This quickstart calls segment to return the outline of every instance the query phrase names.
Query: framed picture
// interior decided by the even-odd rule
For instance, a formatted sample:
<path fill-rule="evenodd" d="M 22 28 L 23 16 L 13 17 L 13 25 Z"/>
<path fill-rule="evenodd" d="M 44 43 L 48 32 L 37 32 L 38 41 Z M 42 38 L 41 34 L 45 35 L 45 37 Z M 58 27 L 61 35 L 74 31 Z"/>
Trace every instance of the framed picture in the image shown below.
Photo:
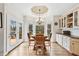
<path fill-rule="evenodd" d="M 2 12 L 0 12 L 0 28 L 2 28 Z"/>

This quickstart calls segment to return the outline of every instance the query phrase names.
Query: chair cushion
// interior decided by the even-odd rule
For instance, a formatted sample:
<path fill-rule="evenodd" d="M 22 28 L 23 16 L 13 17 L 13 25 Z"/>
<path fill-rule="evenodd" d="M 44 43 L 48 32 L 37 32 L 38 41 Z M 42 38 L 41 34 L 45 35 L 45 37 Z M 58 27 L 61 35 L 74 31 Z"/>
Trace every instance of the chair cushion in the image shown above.
<path fill-rule="evenodd" d="M 46 38 L 45 41 L 50 41 L 49 38 Z"/>
<path fill-rule="evenodd" d="M 30 41 L 34 41 L 34 38 L 30 38 Z"/>

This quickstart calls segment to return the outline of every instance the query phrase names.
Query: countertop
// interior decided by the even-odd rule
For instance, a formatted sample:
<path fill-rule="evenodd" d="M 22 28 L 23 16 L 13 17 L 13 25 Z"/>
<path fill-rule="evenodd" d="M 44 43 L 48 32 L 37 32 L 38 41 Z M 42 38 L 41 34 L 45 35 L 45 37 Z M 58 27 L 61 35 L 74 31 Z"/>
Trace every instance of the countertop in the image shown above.
<path fill-rule="evenodd" d="M 67 36 L 75 39 L 79 39 L 79 37 L 74 36 L 70 35 L 68 35 L 61 33 L 57 33 L 55 34 L 59 34 Z"/>

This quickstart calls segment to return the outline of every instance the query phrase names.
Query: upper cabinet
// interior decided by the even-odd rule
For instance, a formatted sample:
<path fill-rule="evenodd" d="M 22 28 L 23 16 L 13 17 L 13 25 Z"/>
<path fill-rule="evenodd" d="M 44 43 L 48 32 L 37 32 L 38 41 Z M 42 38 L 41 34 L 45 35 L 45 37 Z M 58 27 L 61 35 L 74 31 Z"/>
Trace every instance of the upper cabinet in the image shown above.
<path fill-rule="evenodd" d="M 63 26 L 63 17 L 60 17 L 59 22 L 59 28 L 61 28 L 62 30 Z"/>
<path fill-rule="evenodd" d="M 75 11 L 74 12 L 74 26 L 79 26 L 79 20 L 78 15 L 79 17 L 78 13 L 79 15 L 79 11 L 77 10 Z"/>
<path fill-rule="evenodd" d="M 68 24 L 66 22 L 67 18 L 65 16 L 63 19 L 63 27 L 66 28 L 66 24 Z"/>
<path fill-rule="evenodd" d="M 79 27 L 79 6 L 78 6 L 74 8 L 73 8 L 70 10 L 69 10 L 64 14 L 60 17 L 59 18 L 59 29 L 66 29 L 70 30 L 75 27 Z"/>
<path fill-rule="evenodd" d="M 67 15 L 67 28 L 73 28 L 73 13 L 71 13 Z"/>

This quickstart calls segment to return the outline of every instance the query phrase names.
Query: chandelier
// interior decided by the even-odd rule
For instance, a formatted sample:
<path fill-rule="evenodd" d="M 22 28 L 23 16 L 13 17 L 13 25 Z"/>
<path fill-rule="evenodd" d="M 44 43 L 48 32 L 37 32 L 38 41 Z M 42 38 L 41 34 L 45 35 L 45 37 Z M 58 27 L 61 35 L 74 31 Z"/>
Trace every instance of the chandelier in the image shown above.
<path fill-rule="evenodd" d="M 44 23 L 43 19 L 42 21 L 40 16 L 37 21 L 37 24 L 42 25 L 40 24 Z"/>
<path fill-rule="evenodd" d="M 41 11 L 39 8 L 39 16 L 37 22 L 38 25 L 40 25 L 44 22 L 41 20 L 40 14 L 40 10 Z"/>
<path fill-rule="evenodd" d="M 38 14 L 38 18 L 36 22 L 39 26 L 40 25 L 43 23 L 44 23 L 44 22 L 41 15 L 47 12 L 48 10 L 49 9 L 45 6 L 35 6 L 32 8 L 32 12 L 36 14 L 37 16 Z"/>

